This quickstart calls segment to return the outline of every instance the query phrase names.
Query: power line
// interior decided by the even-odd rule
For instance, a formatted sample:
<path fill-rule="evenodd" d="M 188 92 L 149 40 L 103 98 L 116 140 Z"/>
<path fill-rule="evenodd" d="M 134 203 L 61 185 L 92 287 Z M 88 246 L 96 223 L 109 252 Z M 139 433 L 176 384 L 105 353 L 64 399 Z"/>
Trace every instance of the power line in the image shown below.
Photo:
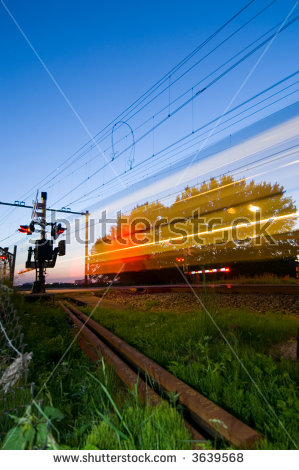
<path fill-rule="evenodd" d="M 108 124 L 96 134 L 95 134 L 94 138 L 88 141 L 59 165 L 62 166 L 75 156 L 78 152 L 84 148 L 97 137 L 118 120 L 122 118 L 124 114 L 133 108 L 134 109 L 149 96 L 167 80 L 170 74 L 172 75 L 175 73 L 207 44 L 218 34 L 247 9 L 256 0 L 251 0 L 246 4 L 232 16 L 213 33 L 207 38 L 198 46 L 190 53 L 186 56 L 168 72 L 136 100 L 123 111 L 119 114 Z M 44 183 L 45 180 L 57 170 L 55 169 L 22 196 L 21 199 L 25 198 L 33 189 Z"/>
<path fill-rule="evenodd" d="M 277 100 L 263 108 L 256 111 L 248 116 L 246 116 L 232 124 L 234 125 L 255 114 L 279 101 L 292 94 L 298 91 L 298 89 L 289 94 Z M 162 153 L 181 142 L 188 137 L 192 136 L 194 134 L 191 133 L 178 140 L 156 153 L 155 158 L 158 154 Z M 196 133 L 216 121 L 220 118 L 228 114 L 241 106 L 240 104 L 236 107 L 223 115 L 219 116 L 211 121 L 205 125 L 195 130 L 194 133 Z M 109 184 L 115 181 L 114 177 L 108 181 L 97 187 L 91 190 L 83 196 L 84 197 Z M 148 161 L 154 159 L 151 154 L 149 157 L 135 166 L 134 171 L 137 166 L 141 165 Z M 216 128 L 223 125 L 237 116 L 232 117 L 215 127 Z M 79 197 L 68 204 L 70 205 L 76 203 L 83 198 Z M 222 129 L 215 133 L 215 135 L 232 126 L 231 124 L 223 129 Z M 209 132 L 208 130 L 201 134 L 201 136 Z M 200 141 L 193 145 L 191 146 L 197 145 Z M 246 100 L 247 103 L 250 100 Z M 243 112 L 246 112 L 249 108 Z M 262 100 L 261 102 L 266 101 Z M 173 157 L 173 154 L 170 156 Z M 123 173 L 121 176 L 125 174 Z"/>
<path fill-rule="evenodd" d="M 135 140 L 134 145 L 139 142 L 162 125 L 171 117 L 172 117 L 180 111 L 194 99 L 203 93 L 207 90 L 222 78 L 238 66 L 245 60 L 257 51 L 266 44 L 277 35 L 279 34 L 296 21 L 298 20 L 299 16 L 298 14 L 294 19 L 291 20 L 276 33 L 273 34 L 268 38 L 263 41 L 253 49 L 223 72 L 215 78 L 209 83 L 200 90 L 196 92 L 194 96 L 188 99 L 174 110 L 171 115 L 163 118 L 156 124 L 142 135 Z M 107 167 L 108 163 L 106 163 L 86 179 L 82 181 L 76 186 L 71 190 L 58 199 L 55 204 L 61 200 L 66 197 L 96 175 L 105 168 Z M 114 159 L 115 160 L 117 159 L 132 147 L 132 143 L 119 153 Z"/>
<path fill-rule="evenodd" d="M 158 112 L 154 114 L 154 118 L 158 115 L 181 98 L 207 78 L 220 69 L 252 45 L 274 29 L 281 24 L 279 23 L 272 28 L 250 44 L 244 48 L 219 67 L 217 68 L 211 73 L 198 82 L 191 88 L 169 103 Z M 205 58 L 217 49 L 221 45 L 223 44 L 234 35 L 255 19 L 258 15 L 262 13 L 276 2 L 276 0 L 274 0 L 255 15 L 225 39 L 217 46 L 211 51 L 207 54 L 183 74 L 179 76 L 176 80 L 171 83 L 171 86 L 189 71 L 196 65 L 197 65 Z M 128 120 L 133 118 L 133 117 L 147 106 L 152 103 L 155 99 L 168 89 L 168 87 L 166 87 L 157 95 L 144 105 L 141 108 L 128 118 Z M 75 161 L 76 161 L 88 154 L 92 150 L 97 146 L 93 144 L 81 154 L 77 157 Z M 135 131 L 140 128 L 148 122 L 152 121 L 152 116 L 145 120 L 142 124 L 135 128 Z M 54 179 L 61 174 L 70 166 L 76 162 L 71 162 L 67 167 L 62 170 L 54 177 L 50 181 Z M 97 144 L 101 143 L 110 134 L 106 134 L 99 140 L 97 140 Z M 82 168 L 86 164 L 82 164 L 81 166 L 73 171 L 77 171 Z M 118 141 L 119 142 L 126 138 L 129 134 L 128 134 Z M 104 153 L 111 148 L 111 144 L 109 147 L 104 150 Z M 98 157 L 97 154 L 91 161 Z M 125 148 L 124 152 L 128 150 Z"/>
<path fill-rule="evenodd" d="M 241 170 L 245 171 L 249 171 L 264 165 L 286 158 L 298 153 L 298 144 L 289 147 L 283 150 L 278 151 L 270 154 L 270 155 L 259 158 L 255 160 L 249 164 L 245 164 L 225 173 L 219 174 L 213 178 L 218 179 L 224 176 L 236 176 Z M 173 193 L 164 197 L 164 199 L 180 194 L 181 191 L 177 191 Z M 80 227 L 71 231 L 70 235 L 74 233 L 78 232 L 84 229 L 84 227 Z M 259 174 L 254 174 L 243 179 L 247 180 L 254 177 L 261 175 Z M 193 187 L 199 187 L 206 181 L 202 181 Z M 95 226 L 101 222 L 95 222 Z M 160 198 L 159 201 L 163 200 L 163 198 Z M 235 184 L 239 181 L 234 181 Z M 284 153 L 290 151 L 290 152 L 286 154 Z"/>
<path fill-rule="evenodd" d="M 172 116 L 181 110 L 195 98 L 204 92 L 233 69 L 249 57 L 259 49 L 273 38 L 276 34 L 273 34 L 236 62 L 214 79 L 202 89 L 198 91 L 195 95 L 187 100 L 182 104 L 175 109 L 171 114 Z M 103 164 L 98 170 L 94 171 L 92 175 L 82 181 L 76 186 L 71 190 L 65 194 L 55 202 L 55 204 L 65 197 L 66 197 L 81 186 L 88 180 L 89 180 L 98 174 L 102 170 L 107 167 L 107 164 Z M 135 140 L 135 144 L 136 144 L 168 120 L 168 116 L 161 120 L 150 129 L 141 136 Z M 295 21 L 299 18 L 299 15 L 292 20 L 283 27 L 280 32 L 281 32 L 289 26 Z M 123 153 L 132 147 L 132 145 L 130 145 L 118 154 L 115 158 L 115 160 L 119 158 Z"/>
<path fill-rule="evenodd" d="M 179 67 L 180 66 L 176 66 L 179 68 L 174 72 L 170 71 L 159 81 L 145 93 L 137 100 L 131 105 L 127 108 L 127 110 L 131 109 L 134 104 L 135 106 L 135 103 L 138 103 L 141 98 L 145 96 L 151 90 L 153 90 L 156 85 L 160 83 L 161 80 L 163 80 L 164 77 L 166 81 L 167 80 L 168 80 L 170 72 L 174 73 L 181 68 L 184 64 L 183 64 Z M 63 165 L 71 158 L 75 155 L 82 149 L 86 147 L 90 141 L 88 143 L 83 146 L 78 150 L 62 164 Z M 236 17 L 237 16 L 245 9 L 251 4 L 254 2 L 252 1 L 251 1 L 233 17 L 232 18 Z M 95 137 L 99 136 L 100 134 L 104 132 L 104 130 L 110 126 L 115 120 L 110 122 L 103 130 L 99 131 L 99 132 Z M 275 2 L 271 2 L 271 3 L 265 7 L 262 11 L 264 10 L 273 4 Z M 159 153 L 158 151 L 156 155 L 160 153 L 165 152 L 165 149 L 162 149 Z M 122 154 L 131 147 L 132 146 L 128 146 L 122 153 Z M 125 109 L 119 116 L 122 116 L 126 111 Z M 89 178 L 80 183 L 82 184 L 90 179 L 91 178 Z M 140 163 L 140 165 L 146 163 L 147 159 L 146 160 Z M 149 96 L 156 91 L 154 89 L 149 95 Z M 298 16 L 292 21 L 292 22 L 296 21 L 298 18 Z M 204 43 L 202 43 L 199 47 L 204 47 L 202 46 L 206 44 Z M 98 189 L 102 186 L 99 186 L 99 187 L 91 191 L 93 192 L 97 189 Z M 105 185 L 110 183 L 111 181 L 111 180 L 107 182 L 106 181 Z M 48 177 L 47 175 L 42 181 L 46 180 Z M 78 187 L 78 186 L 72 190 L 72 192 L 76 190 Z M 209 41 L 210 39 L 211 41 L 211 37 L 206 40 L 208 43 Z M 220 31 L 218 30 L 213 34 L 217 35 L 215 34 Z M 102 167 L 101 167 L 97 172 L 104 168 Z M 268 41 L 272 38 L 271 37 L 266 40 L 267 41 Z M 57 178 L 58 175 L 57 174 L 54 178 L 54 179 Z M 287 24 L 286 27 L 289 26 L 289 25 L 291 22 Z M 157 89 L 163 84 L 161 83 L 158 88 L 155 89 Z M 173 145 L 177 145 L 177 142 L 173 144 Z M 262 45 L 257 46 L 259 47 L 262 47 L 263 43 Z M 86 151 L 88 152 L 91 150 L 89 149 Z M 223 27 L 228 24 L 227 22 Z M 256 51 L 254 51 L 250 53 L 254 53 Z M 189 57 L 191 53 L 186 57 Z M 119 158 L 122 155 L 118 155 Z M 188 58 L 185 63 L 189 60 Z M 233 117 L 229 119 L 232 119 L 236 116 Z M 142 137 L 143 139 L 143 136 L 141 136 L 140 141 Z M 193 51 L 195 55 L 195 50 Z M 137 105 L 140 106 L 140 103 Z M 232 19 L 228 21 L 232 21 Z M 199 62 L 202 60 L 203 60 L 202 58 Z M 227 71 L 224 73 L 228 73 Z M 132 109 L 134 110 L 136 107 Z M 248 21 L 247 23 L 244 24 L 248 24 Z M 220 76 L 221 77 L 217 79 L 219 79 L 222 77 Z M 143 99 L 147 99 L 147 96 L 146 98 Z M 154 130 L 156 127 L 155 125 Z M 61 171 L 65 171 L 65 168 L 64 170 Z M 61 200 L 60 198 L 58 201 Z M 197 129 L 196 133 L 198 131 Z M 51 173 L 52 175 L 53 173 L 53 172 Z M 234 34 L 237 32 L 233 33 Z M 206 89 L 205 87 L 204 90 Z M 196 94 L 194 97 L 195 98 Z M 53 171 L 55 172 L 56 170 Z M 284 27 L 283 29 L 285 29 Z M 219 47 L 218 45 L 217 47 Z M 245 60 L 244 58 L 243 60 Z M 296 73 L 298 73 L 297 71 Z M 211 86 L 210 84 L 209 86 Z M 115 119 L 117 119 L 116 117 Z M 231 35 L 230 36 L 231 38 Z M 165 84 L 165 81 L 164 82 Z M 193 103 L 193 100 L 192 101 Z M 188 102 L 187 103 L 188 105 Z M 132 110 L 131 111 L 132 113 Z"/>
<path fill-rule="evenodd" d="M 156 117 L 187 94 L 191 91 L 206 79 L 222 68 L 228 63 L 262 38 L 280 25 L 280 23 L 269 29 L 269 30 L 229 59 L 194 85 L 154 114 L 154 117 Z M 247 25 L 266 9 L 273 5 L 276 0 L 273 1 L 254 16 L 225 39 L 217 46 L 205 56 L 192 66 L 188 71 L 196 65 L 197 65 L 212 52 L 213 52 L 221 45 L 242 29 Z M 96 147 L 96 144 L 92 145 L 77 157 L 75 161 L 71 162 L 67 167 L 63 169 L 51 179 L 48 183 L 56 178 L 77 161 L 88 154 L 92 150 Z M 132 119 L 136 114 L 142 110 L 168 88 L 167 86 L 165 89 L 153 98 L 135 113 L 127 119 Z M 146 124 L 152 121 L 153 117 L 151 116 L 135 128 L 135 132 Z M 75 172 L 79 171 L 86 164 L 84 163 L 67 175 L 66 178 Z M 107 138 L 109 134 L 105 134 L 101 139 L 97 141 L 97 144 L 101 143 Z M 131 131 L 116 142 L 117 143 L 121 142 L 129 136 Z M 60 180 L 47 188 L 53 187 L 63 180 Z M 104 153 L 110 149 L 113 145 L 109 145 L 104 151 Z M 91 161 L 98 158 L 98 154 L 90 160 Z M 176 80 L 180 79 L 186 72 L 180 76 Z M 128 126 L 130 125 L 124 121 Z M 133 144 L 135 147 L 135 140 Z M 176 82 L 172 82 L 172 85 Z M 192 96 L 194 98 L 193 93 Z"/>

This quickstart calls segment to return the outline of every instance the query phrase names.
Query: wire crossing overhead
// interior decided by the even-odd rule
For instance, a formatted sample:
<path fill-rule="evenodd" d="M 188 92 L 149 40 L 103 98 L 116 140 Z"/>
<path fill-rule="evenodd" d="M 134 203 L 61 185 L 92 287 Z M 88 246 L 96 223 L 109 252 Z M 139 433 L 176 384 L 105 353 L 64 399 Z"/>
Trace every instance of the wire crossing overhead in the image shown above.
<path fill-rule="evenodd" d="M 121 112 L 98 132 L 95 135 L 93 139 L 90 139 L 75 152 L 72 154 L 59 165 L 60 168 L 69 163 L 73 164 L 74 158 L 81 150 L 88 148 L 85 152 L 89 152 L 91 148 L 90 143 L 101 136 L 103 137 L 111 135 L 111 128 L 117 121 L 124 120 L 126 121 L 129 115 L 135 111 L 153 95 L 163 84 L 168 82 L 170 74 L 173 78 L 177 72 L 180 70 L 197 54 L 214 39 L 231 25 L 238 18 L 246 12 L 251 7 L 255 5 L 255 0 L 250 0 L 229 18 L 195 48 L 166 73 L 145 92 L 138 98 Z M 32 188 L 23 195 L 21 199 L 28 197 L 31 192 L 37 187 L 43 185 L 44 187 L 57 178 L 61 172 L 57 173 L 57 169 L 55 169 L 41 180 Z M 274 2 L 273 1 L 269 3 L 270 7 Z M 65 171 L 65 167 L 62 171 Z"/>
<path fill-rule="evenodd" d="M 271 16 L 277 0 L 265 0 L 262 4 L 251 0 L 239 9 L 196 47 L 113 119 L 40 181 L 47 192 L 56 186 L 53 206 L 65 204 L 61 209 L 47 208 L 48 211 L 67 214 L 86 215 L 86 211 L 71 211 L 68 206 L 92 199 L 96 202 L 100 196 L 105 199 L 119 192 L 119 185 L 114 183 L 121 177 L 124 181 L 124 190 L 148 177 L 154 177 L 172 165 L 180 164 L 188 156 L 186 152 L 205 145 L 203 143 L 234 126 L 241 127 L 243 121 L 284 100 L 290 101 L 298 90 L 297 71 L 293 73 L 288 69 L 289 75 L 283 79 L 279 73 L 274 83 L 264 81 L 259 90 L 255 89 L 250 97 L 246 94 L 235 103 L 231 102 L 223 111 L 217 109 L 212 113 L 203 113 L 207 104 L 231 78 L 235 70 L 251 66 L 250 58 L 258 62 L 274 39 L 299 20 L 298 9 L 293 8 L 285 18 Z M 1 205 L 34 209 L 34 206 L 24 204 L 25 195 L 13 203 L 0 202 Z M 261 30 L 259 20 L 265 16 L 272 22 L 265 22 L 266 27 Z M 178 121 L 180 128 L 178 132 L 173 129 Z M 201 105 L 200 111 L 196 107 L 196 103 Z M 97 147 L 103 142 L 103 150 Z M 218 58 L 213 62 L 217 50 Z M 26 194 L 32 193 L 32 188 Z M 102 159 L 104 153 L 106 161 Z"/>
<path fill-rule="evenodd" d="M 59 209 L 47 208 L 47 211 L 53 212 L 57 212 L 70 214 L 81 215 L 85 215 L 86 213 L 86 211 L 82 212 L 71 211 L 70 209 Z M 15 207 L 28 208 L 34 209 L 34 206 L 22 204 L 21 205 L 17 203 L 9 203 L 0 201 L 0 205 L 13 206 Z"/>

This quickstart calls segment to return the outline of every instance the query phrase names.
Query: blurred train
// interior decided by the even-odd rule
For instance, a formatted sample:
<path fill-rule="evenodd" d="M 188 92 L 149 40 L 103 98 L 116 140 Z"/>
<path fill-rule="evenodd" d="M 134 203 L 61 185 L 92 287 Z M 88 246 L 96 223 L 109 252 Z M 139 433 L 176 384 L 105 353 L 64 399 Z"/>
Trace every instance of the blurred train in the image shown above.
<path fill-rule="evenodd" d="M 298 215 L 294 188 L 298 187 L 295 169 L 298 164 L 299 140 L 298 132 L 299 118 L 299 102 L 240 131 L 234 135 L 234 146 L 228 146 L 225 140 L 183 161 L 182 168 L 176 168 L 176 173 L 169 172 L 163 180 L 163 188 L 174 188 L 184 178 L 197 178 L 207 174 L 209 179 L 193 186 L 178 190 L 168 204 L 162 199 L 137 205 L 128 214 L 122 214 L 106 236 L 98 239 L 91 250 L 88 261 L 88 273 L 92 281 L 102 283 L 112 281 L 128 285 L 183 283 L 185 275 L 189 282 L 199 283 L 259 277 L 296 278 L 298 271 L 298 248 L 299 244 Z M 148 192 L 156 187 L 148 184 Z M 224 173 L 214 177 L 215 171 Z M 277 182 L 277 176 L 283 183 Z M 120 198 L 120 205 L 125 201 Z"/>
<path fill-rule="evenodd" d="M 296 280 L 299 284 L 299 272 L 298 268 L 299 262 L 293 258 L 288 259 L 281 259 L 269 261 L 261 261 L 238 263 L 232 263 L 228 266 L 223 266 L 216 264 L 205 266 L 187 266 L 180 264 L 179 269 L 176 267 L 154 270 L 134 271 L 127 271 L 120 273 L 110 273 L 99 275 L 90 275 L 90 283 L 95 285 L 102 286 L 110 283 L 125 286 L 179 284 L 184 284 L 187 279 L 190 284 L 210 284 L 215 282 L 226 283 L 240 280 L 244 281 L 257 280 L 268 282 L 275 279 L 277 281 Z"/>
<path fill-rule="evenodd" d="M 214 282 L 227 283 L 231 281 L 244 281 L 258 280 L 265 283 L 270 282 L 291 281 L 299 283 L 299 263 L 297 258 L 282 258 L 270 260 L 256 261 L 233 262 L 226 265 L 215 264 L 205 265 L 186 265 L 184 257 L 178 257 L 175 261 L 175 266 L 166 268 L 143 270 L 128 270 L 118 273 L 113 272 L 104 274 L 91 274 L 89 277 L 92 284 L 101 286 L 106 285 L 111 283 L 119 285 L 154 285 L 177 284 L 186 283 L 186 278 L 190 284 L 209 284 Z"/>

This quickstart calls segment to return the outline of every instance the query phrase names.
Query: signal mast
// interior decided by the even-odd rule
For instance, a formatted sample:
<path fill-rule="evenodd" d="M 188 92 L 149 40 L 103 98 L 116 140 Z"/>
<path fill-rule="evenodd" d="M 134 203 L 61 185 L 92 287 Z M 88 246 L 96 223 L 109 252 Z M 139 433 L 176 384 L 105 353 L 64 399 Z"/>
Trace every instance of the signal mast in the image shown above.
<path fill-rule="evenodd" d="M 53 240 L 56 240 L 59 236 L 65 232 L 66 228 L 63 228 L 61 224 L 46 222 L 46 211 L 47 193 L 42 191 L 41 196 L 41 202 L 38 203 L 37 196 L 33 206 L 32 219 L 30 225 L 20 225 L 19 232 L 31 235 L 35 230 L 36 225 L 40 226 L 40 239 L 35 240 L 35 248 L 29 247 L 28 252 L 28 257 L 26 263 L 26 269 L 35 269 L 36 273 L 36 278 L 32 289 L 32 293 L 45 293 L 45 278 L 46 268 L 54 268 L 56 263 L 57 255 L 61 256 L 65 256 L 65 240 L 61 240 L 56 248 L 53 248 Z M 51 224 L 51 240 L 47 240 L 46 227 Z"/>

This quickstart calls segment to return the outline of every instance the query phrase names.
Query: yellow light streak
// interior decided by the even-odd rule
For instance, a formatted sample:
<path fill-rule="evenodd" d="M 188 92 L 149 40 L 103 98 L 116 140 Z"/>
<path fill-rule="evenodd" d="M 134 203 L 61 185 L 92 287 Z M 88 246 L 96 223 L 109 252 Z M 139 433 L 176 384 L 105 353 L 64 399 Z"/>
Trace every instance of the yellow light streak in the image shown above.
<path fill-rule="evenodd" d="M 138 245 L 127 247 L 109 251 L 101 254 L 96 253 L 89 256 L 90 259 L 95 256 L 100 257 L 107 255 L 109 256 L 112 254 L 117 252 L 135 249 L 142 248 L 146 246 L 157 246 L 164 243 L 179 240 L 186 238 L 190 238 L 196 236 L 203 236 L 201 235 L 216 233 L 226 231 L 230 231 L 234 229 L 244 228 L 245 227 L 247 228 L 252 227 L 258 224 L 266 223 L 270 221 L 272 222 L 289 218 L 293 218 L 298 217 L 299 213 L 295 212 L 297 213 L 292 213 L 274 217 L 271 217 L 257 221 L 248 222 L 239 224 L 235 226 L 228 226 L 215 229 L 208 231 L 199 232 L 177 237 L 173 237 L 166 239 L 164 239 L 158 242 L 150 242 Z"/>

